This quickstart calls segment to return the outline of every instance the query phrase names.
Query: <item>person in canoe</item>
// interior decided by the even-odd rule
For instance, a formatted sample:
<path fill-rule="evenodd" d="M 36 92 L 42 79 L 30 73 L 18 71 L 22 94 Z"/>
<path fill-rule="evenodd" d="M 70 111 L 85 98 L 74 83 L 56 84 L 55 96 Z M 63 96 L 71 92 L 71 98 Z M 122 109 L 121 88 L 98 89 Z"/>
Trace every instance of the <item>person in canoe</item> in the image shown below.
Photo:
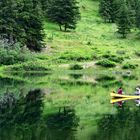
<path fill-rule="evenodd" d="M 121 86 L 118 90 L 118 94 L 122 95 L 123 91 L 122 87 Z"/>
<path fill-rule="evenodd" d="M 140 86 L 138 86 L 135 91 L 135 95 L 140 96 Z M 140 99 L 136 99 L 135 102 L 136 100 L 136 106 L 140 106 Z"/>
<path fill-rule="evenodd" d="M 122 95 L 123 94 L 123 90 L 121 86 L 118 90 L 118 94 Z M 119 107 L 122 107 L 123 103 L 123 101 L 119 101 L 118 104 Z"/>
<path fill-rule="evenodd" d="M 137 87 L 135 92 L 135 96 L 136 95 L 140 96 L 140 87 Z"/>

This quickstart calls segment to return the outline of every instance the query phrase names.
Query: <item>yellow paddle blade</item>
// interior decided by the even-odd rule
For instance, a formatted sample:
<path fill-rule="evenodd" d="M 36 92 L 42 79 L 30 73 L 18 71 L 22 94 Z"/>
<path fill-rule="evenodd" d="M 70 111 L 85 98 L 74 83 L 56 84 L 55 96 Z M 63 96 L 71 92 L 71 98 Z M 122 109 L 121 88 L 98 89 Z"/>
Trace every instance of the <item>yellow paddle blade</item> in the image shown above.
<path fill-rule="evenodd" d="M 110 100 L 111 105 L 113 103 L 124 101 L 128 100 L 132 100 L 132 98 L 125 98 L 115 99 L 116 98 Z"/>
<path fill-rule="evenodd" d="M 112 93 L 110 94 L 111 98 L 128 98 L 135 99 L 139 98 L 140 100 L 140 96 L 130 95 L 122 95 L 114 93 Z"/>

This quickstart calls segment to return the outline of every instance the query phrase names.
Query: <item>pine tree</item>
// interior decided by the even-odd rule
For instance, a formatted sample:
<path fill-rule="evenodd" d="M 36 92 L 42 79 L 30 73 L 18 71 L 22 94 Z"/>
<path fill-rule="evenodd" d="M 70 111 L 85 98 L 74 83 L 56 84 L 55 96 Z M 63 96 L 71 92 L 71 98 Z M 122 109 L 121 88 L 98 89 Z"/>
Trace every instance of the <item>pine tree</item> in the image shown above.
<path fill-rule="evenodd" d="M 9 42 L 15 42 L 13 43 L 20 42 L 22 46 L 26 45 L 29 49 L 40 51 L 42 45 L 42 41 L 44 36 L 42 33 L 42 26 L 43 28 L 42 21 L 40 3 L 36 0 L 1 0 L 0 3 L 0 36 L 2 36 L 4 38 L 8 39 Z"/>
<path fill-rule="evenodd" d="M 137 0 L 136 2 L 136 6 L 135 10 L 136 14 L 135 20 L 136 26 L 139 30 L 140 28 L 140 0 Z"/>
<path fill-rule="evenodd" d="M 36 0 L 23 0 L 23 7 L 20 14 L 19 15 L 19 22 L 20 26 L 24 29 L 25 33 L 24 43 L 29 49 L 33 50 L 40 51 L 43 44 L 42 43 L 44 35 L 43 36 L 42 30 L 43 32 L 43 27 L 41 13 L 40 8 L 38 8 L 38 1 Z"/>
<path fill-rule="evenodd" d="M 100 0 L 99 11 L 100 14 L 105 21 L 105 22 L 109 22 L 111 18 L 111 17 L 109 13 L 108 2 L 105 0 Z"/>
<path fill-rule="evenodd" d="M 107 22 L 113 22 L 111 23 L 115 22 L 117 14 L 119 10 L 120 5 L 120 1 L 118 0 L 100 0 L 99 8 L 99 12 L 101 16 L 102 16 L 106 23 Z"/>
<path fill-rule="evenodd" d="M 51 4 L 51 2 L 54 0 L 40 0 L 43 14 L 46 19 L 47 17 L 47 12 Z"/>
<path fill-rule="evenodd" d="M 126 38 L 127 34 L 130 32 L 132 25 L 130 14 L 130 10 L 127 6 L 125 2 L 124 2 L 121 7 L 120 10 L 120 12 L 119 12 L 117 20 L 118 32 L 119 33 L 121 34 L 123 38 Z"/>
<path fill-rule="evenodd" d="M 80 17 L 79 8 L 77 5 L 77 4 L 76 0 L 53 0 L 51 3 L 51 4 L 48 10 L 48 18 L 52 21 L 58 24 L 60 28 L 61 31 L 63 26 L 64 27 L 64 31 L 67 31 L 67 29 L 75 29 L 76 27 L 77 21 L 78 21 Z"/>
<path fill-rule="evenodd" d="M 7 39 L 10 42 L 16 42 L 19 33 L 22 33 L 22 29 L 19 27 L 17 22 L 16 21 L 18 14 L 17 16 L 18 12 L 17 7 L 17 2 L 14 0 L 1 0 L 0 3 L 0 36 Z"/>

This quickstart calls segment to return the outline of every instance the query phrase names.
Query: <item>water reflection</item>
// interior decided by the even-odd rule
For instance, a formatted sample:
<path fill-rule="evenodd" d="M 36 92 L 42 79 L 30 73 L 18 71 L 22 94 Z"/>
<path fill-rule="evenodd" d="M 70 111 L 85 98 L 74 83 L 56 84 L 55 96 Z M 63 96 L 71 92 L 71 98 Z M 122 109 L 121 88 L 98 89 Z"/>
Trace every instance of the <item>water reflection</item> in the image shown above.
<path fill-rule="evenodd" d="M 3 140 L 6 140 L 10 138 L 10 140 L 58 140 L 62 140 L 66 139 L 69 140 L 73 140 L 75 139 L 74 132 L 76 129 L 78 125 L 79 120 L 77 116 L 75 114 L 75 110 L 66 106 L 57 109 L 57 112 L 47 114 L 47 115 L 43 116 L 43 99 L 45 95 L 40 89 L 35 89 L 37 90 L 30 90 L 26 96 L 25 95 L 21 93 L 18 99 L 16 98 L 15 97 L 13 93 L 7 93 L 2 96 L 0 102 L 0 136 Z"/>
<path fill-rule="evenodd" d="M 92 135 L 91 140 L 119 140 L 117 139 L 122 140 L 139 140 L 140 138 L 139 127 L 140 119 L 140 111 L 138 107 L 136 110 L 133 110 L 129 107 L 125 106 L 125 107 L 120 108 L 119 107 L 116 115 L 106 114 L 100 121 L 99 119 L 98 126 L 98 133 L 94 135 Z"/>
<path fill-rule="evenodd" d="M 78 126 L 79 119 L 78 118 L 75 114 L 75 113 L 74 109 L 72 109 L 68 107 L 62 107 L 64 108 L 59 108 L 59 112 L 57 113 L 52 114 L 48 115 L 46 120 L 47 126 L 49 130 L 49 134 L 51 135 L 51 140 L 73 140 L 75 139 L 74 132 Z"/>
<path fill-rule="evenodd" d="M 124 103 L 130 100 L 131 100 L 137 105 L 135 106 L 140 106 L 140 99 L 138 98 L 139 99 L 127 98 L 119 98 L 117 99 L 111 99 L 110 103 L 116 106 L 122 107 Z"/>
<path fill-rule="evenodd" d="M 138 104 L 138 100 L 126 102 L 122 102 L 115 104 L 117 105 L 112 106 L 109 101 L 110 98 L 109 93 L 115 89 L 123 85 L 124 89 L 131 94 L 135 87 L 140 81 L 140 79 L 132 77 L 130 78 L 125 78 L 120 75 L 105 75 L 99 74 L 95 75 L 77 74 L 77 73 L 65 75 L 64 73 L 59 76 L 58 73 L 53 75 L 47 74 L 21 74 L 17 75 L 9 76 L 11 78 L 1 78 L 0 81 L 1 86 L 0 93 L 1 96 L 0 101 L 0 139 L 5 140 L 74 140 L 98 140 L 103 139 L 112 140 L 117 139 L 115 140 L 131 139 L 135 140 L 139 139 L 138 131 L 139 127 L 138 125 L 140 116 L 139 109 L 140 108 L 135 105 Z M 136 136 L 137 134 L 138 137 L 134 137 L 130 136 L 132 130 Z M 4 92 L 8 86 L 9 89 L 8 92 Z M 116 111 L 111 112 L 112 107 Z M 137 129 L 135 133 L 133 129 Z"/>

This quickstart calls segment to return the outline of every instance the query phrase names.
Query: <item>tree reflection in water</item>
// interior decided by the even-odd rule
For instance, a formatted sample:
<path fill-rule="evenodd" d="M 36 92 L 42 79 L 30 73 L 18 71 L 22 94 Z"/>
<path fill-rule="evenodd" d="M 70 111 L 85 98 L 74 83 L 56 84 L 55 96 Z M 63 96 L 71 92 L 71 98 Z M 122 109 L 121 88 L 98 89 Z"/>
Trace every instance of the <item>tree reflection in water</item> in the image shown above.
<path fill-rule="evenodd" d="M 131 110 L 131 108 L 127 107 L 121 107 L 123 108 L 118 108 L 118 113 L 115 115 L 108 114 L 103 117 L 98 123 L 98 133 L 93 135 L 91 138 L 91 140 L 119 140 L 139 140 L 140 138 L 140 132 L 139 134 L 140 126 L 140 112 L 139 108 L 135 109 L 136 110 Z"/>
<path fill-rule="evenodd" d="M 75 132 L 78 125 L 79 120 L 78 117 L 76 117 L 74 109 L 72 109 L 68 107 L 62 107 L 63 111 L 60 110 L 60 108 L 58 113 L 51 114 L 47 116 L 47 121 L 46 121 L 48 128 L 50 136 L 50 139 L 53 140 L 75 140 L 74 134 L 74 130 Z"/>
<path fill-rule="evenodd" d="M 2 138 L 2 140 L 8 140 L 6 139 L 13 140 L 67 140 L 74 140 L 74 131 L 78 125 L 78 119 L 75 114 L 74 110 L 69 108 L 65 108 L 64 111 L 59 112 L 55 113 L 45 116 L 42 115 L 43 109 L 43 99 L 44 95 L 42 91 L 39 89 L 35 89 L 37 90 L 29 91 L 26 97 L 21 96 L 20 99 L 16 99 L 15 103 L 11 106 L 6 106 L 6 108 L 2 108 L 0 116 L 0 138 Z M 9 98 L 12 95 L 8 94 L 8 100 Z M 8 105 L 10 101 L 9 99 L 7 103 Z"/>

